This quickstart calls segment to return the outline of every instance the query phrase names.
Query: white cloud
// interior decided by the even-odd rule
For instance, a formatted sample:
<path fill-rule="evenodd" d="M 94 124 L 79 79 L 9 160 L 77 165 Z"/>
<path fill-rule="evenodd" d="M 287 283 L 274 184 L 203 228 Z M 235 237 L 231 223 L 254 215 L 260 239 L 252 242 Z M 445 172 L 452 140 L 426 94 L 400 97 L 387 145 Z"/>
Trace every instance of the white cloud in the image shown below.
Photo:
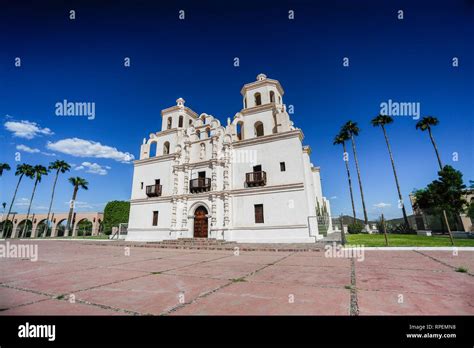
<path fill-rule="evenodd" d="M 80 166 L 76 166 L 74 170 L 83 170 L 85 169 L 87 173 L 89 173 L 101 175 L 107 175 L 108 171 L 106 170 L 112 168 L 108 166 L 102 166 L 96 163 L 87 162 L 83 162 Z"/>
<path fill-rule="evenodd" d="M 14 204 L 16 206 L 28 206 L 30 201 L 28 198 L 19 198 L 19 200 L 18 198 Z"/>
<path fill-rule="evenodd" d="M 54 142 L 48 142 L 47 147 L 48 149 L 77 157 L 88 157 L 112 159 L 124 163 L 128 163 L 134 160 L 134 156 L 127 152 L 118 151 L 116 148 L 100 144 L 102 143 L 76 138 L 67 138 Z"/>
<path fill-rule="evenodd" d="M 332 196 L 329 198 L 333 200 L 339 198 L 336 196 Z"/>
<path fill-rule="evenodd" d="M 55 156 L 57 155 L 53 153 L 43 152 L 36 148 L 31 148 L 25 145 L 21 144 L 19 145 L 17 145 L 16 148 L 17 150 L 29 153 L 40 153 L 47 156 Z"/>
<path fill-rule="evenodd" d="M 17 150 L 26 152 L 31 153 L 37 153 L 42 152 L 39 149 L 35 148 L 31 148 L 25 145 L 21 144 L 19 145 L 17 145 L 16 148 Z"/>
<path fill-rule="evenodd" d="M 23 120 L 21 121 L 8 121 L 4 123 L 4 128 L 13 133 L 13 136 L 28 139 L 32 139 L 37 136 L 44 135 L 50 135 L 55 134 L 48 128 L 41 128 L 37 123 Z"/>
<path fill-rule="evenodd" d="M 381 203 L 374 204 L 374 207 L 377 208 L 384 208 L 389 207 L 392 205 L 388 203 L 379 202 Z"/>

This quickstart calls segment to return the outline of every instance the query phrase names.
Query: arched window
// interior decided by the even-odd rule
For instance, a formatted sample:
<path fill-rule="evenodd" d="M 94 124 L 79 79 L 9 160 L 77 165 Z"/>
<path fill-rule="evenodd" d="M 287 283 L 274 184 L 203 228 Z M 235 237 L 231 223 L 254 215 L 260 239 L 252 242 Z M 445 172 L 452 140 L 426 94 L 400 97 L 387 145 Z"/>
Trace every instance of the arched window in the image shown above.
<path fill-rule="evenodd" d="M 244 99 L 244 108 L 247 108 L 247 100 L 245 96 Z"/>
<path fill-rule="evenodd" d="M 255 104 L 256 106 L 261 105 L 261 94 L 257 92 L 257 94 L 256 92 L 254 96 L 255 100 Z"/>
<path fill-rule="evenodd" d="M 244 122 L 240 121 L 236 124 L 236 131 L 238 140 L 243 140 L 243 123 Z"/>
<path fill-rule="evenodd" d="M 281 96 L 279 96 L 279 104 L 281 104 Z"/>
<path fill-rule="evenodd" d="M 157 145 L 156 141 L 154 141 L 150 143 L 149 153 L 149 157 L 152 157 L 157 155 Z"/>
<path fill-rule="evenodd" d="M 207 137 L 210 138 L 211 136 L 211 131 L 210 127 L 207 127 L 206 129 Z"/>
<path fill-rule="evenodd" d="M 184 121 L 183 116 L 179 116 L 179 122 L 178 127 L 183 127 L 183 119 Z"/>
<path fill-rule="evenodd" d="M 275 95 L 274 91 L 270 91 L 270 101 L 271 103 L 275 102 Z"/>
<path fill-rule="evenodd" d="M 196 134 L 198 139 L 200 139 L 201 138 L 200 133 L 200 131 L 198 130 L 196 130 Z"/>
<path fill-rule="evenodd" d="M 166 155 L 170 153 L 170 144 L 169 142 L 165 142 L 163 146 L 163 155 Z"/>
<path fill-rule="evenodd" d="M 263 136 L 264 134 L 264 130 L 263 123 L 259 121 L 257 122 L 256 122 L 254 126 L 255 132 L 255 136 L 258 137 Z"/>
<path fill-rule="evenodd" d="M 193 121 L 191 118 L 189 121 L 189 126 L 191 126 L 193 122 Z"/>
<path fill-rule="evenodd" d="M 172 125 L 172 119 L 170 116 L 167 121 L 167 129 L 171 129 Z"/>

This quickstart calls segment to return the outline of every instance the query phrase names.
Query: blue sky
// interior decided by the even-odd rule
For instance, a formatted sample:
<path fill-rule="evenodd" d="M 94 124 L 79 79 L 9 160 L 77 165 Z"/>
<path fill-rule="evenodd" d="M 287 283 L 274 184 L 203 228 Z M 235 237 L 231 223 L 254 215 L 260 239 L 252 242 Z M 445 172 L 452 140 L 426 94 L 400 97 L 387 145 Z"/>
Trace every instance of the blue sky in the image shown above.
<path fill-rule="evenodd" d="M 324 194 L 331 199 L 333 215 L 351 212 L 347 182 L 341 148 L 331 144 L 342 123 L 350 119 L 359 123 L 361 130 L 357 145 L 369 218 L 375 218 L 382 210 L 375 205 L 384 204 L 387 217 L 400 216 L 392 171 L 381 130 L 370 126 L 370 119 L 379 113 L 381 103 L 388 100 L 420 103 L 421 116 L 434 115 L 441 121 L 433 132 L 444 162 L 462 171 L 466 181 L 474 179 L 473 158 L 474 69 L 473 64 L 474 6 L 472 1 L 291 1 L 240 1 L 234 4 L 223 4 L 217 1 L 181 1 L 170 4 L 155 4 L 151 1 L 69 1 L 66 5 L 58 1 L 7 1 L 0 4 L 0 139 L 2 146 L 0 161 L 16 166 L 15 153 L 21 152 L 21 162 L 46 165 L 57 158 L 76 165 L 71 172 L 60 177 L 53 210 L 65 212 L 73 189 L 66 179 L 76 174 L 89 180 L 90 190 L 79 192 L 77 210 L 100 211 L 109 200 L 129 200 L 133 168 L 129 156 L 138 157 L 141 139 L 161 128 L 160 110 L 173 105 L 182 96 L 193 110 L 214 115 L 223 122 L 241 109 L 240 88 L 262 72 L 280 81 L 285 90 L 284 103 L 294 106 L 293 122 L 305 133 L 304 142 L 312 147 L 312 162 L 321 167 Z M 428 135 L 415 129 L 416 120 L 408 116 L 397 116 L 388 129 L 403 194 L 408 204 L 408 192 L 424 186 L 436 177 L 437 163 Z M 55 116 L 55 104 L 65 99 L 70 101 L 95 102 L 96 118 Z M 35 213 L 44 212 L 48 206 L 53 176 L 49 175 L 39 186 L 33 206 Z M 17 180 L 12 170 L 0 177 L 0 201 L 9 203 Z M 25 180 L 20 187 L 15 211 L 24 212 L 33 186 L 32 180 Z M 358 215 L 363 217 L 354 164 L 350 161 Z M 131 57 L 131 67 L 123 67 L 124 57 Z M 185 10 L 185 20 L 178 20 L 178 10 Z M 295 20 L 288 20 L 288 10 L 295 10 Z M 76 10 L 76 20 L 69 20 L 70 9 Z M 459 58 L 459 67 L 452 67 L 453 56 Z M 397 19 L 397 10 L 403 10 L 404 20 Z M 21 57 L 21 67 L 15 67 L 15 57 Z M 349 67 L 343 67 L 343 57 L 349 57 Z M 234 67 L 234 57 L 240 58 L 240 67 Z M 453 152 L 458 153 L 458 161 L 453 161 Z"/>

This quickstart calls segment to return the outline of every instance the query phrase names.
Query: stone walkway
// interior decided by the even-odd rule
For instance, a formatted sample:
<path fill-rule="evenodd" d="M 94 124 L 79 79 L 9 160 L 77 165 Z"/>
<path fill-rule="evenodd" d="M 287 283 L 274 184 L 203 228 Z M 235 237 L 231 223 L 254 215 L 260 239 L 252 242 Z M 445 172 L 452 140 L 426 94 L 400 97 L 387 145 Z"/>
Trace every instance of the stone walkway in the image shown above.
<path fill-rule="evenodd" d="M 328 258 L 322 249 L 307 252 L 243 251 L 238 255 L 228 250 L 190 250 L 130 247 L 70 241 L 45 241 L 8 241 L 11 247 L 18 244 L 38 246 L 38 259 L 35 263 L 27 259 L 0 258 L 0 315 L 138 315 L 142 314 L 165 315 L 247 314 L 256 315 L 367 315 L 371 314 L 394 315 L 408 314 L 419 315 L 474 315 L 474 251 L 459 250 L 456 257 L 449 251 L 365 251 L 363 261 L 345 258 Z M 455 272 L 461 266 L 469 269 L 468 273 Z"/>

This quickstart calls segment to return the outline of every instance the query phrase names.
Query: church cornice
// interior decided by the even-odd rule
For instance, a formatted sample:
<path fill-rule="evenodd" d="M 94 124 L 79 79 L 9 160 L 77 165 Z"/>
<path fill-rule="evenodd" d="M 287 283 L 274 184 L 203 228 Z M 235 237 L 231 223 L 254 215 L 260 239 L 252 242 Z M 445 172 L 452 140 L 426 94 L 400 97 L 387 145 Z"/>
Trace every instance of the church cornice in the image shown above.
<path fill-rule="evenodd" d="M 229 195 L 230 197 L 235 196 L 247 196 L 264 194 L 278 192 L 282 192 L 299 191 L 304 189 L 304 183 L 294 183 L 292 184 L 278 185 L 254 187 L 228 190 L 210 191 L 199 193 L 192 193 L 155 197 L 135 199 L 130 200 L 130 204 L 150 204 L 162 202 L 170 202 L 173 200 L 185 199 L 189 200 L 212 196 L 222 196 Z"/>
<path fill-rule="evenodd" d="M 293 130 L 281 133 L 277 133 L 258 137 L 254 138 L 246 139 L 232 142 L 232 146 L 235 148 L 242 147 L 270 142 L 296 137 L 300 137 L 299 138 L 301 142 L 303 140 L 304 136 L 300 129 Z"/>
<path fill-rule="evenodd" d="M 168 114 L 172 112 L 179 111 L 183 111 L 189 115 L 190 116 L 196 119 L 199 118 L 199 115 L 191 109 L 185 106 L 183 106 L 185 107 L 176 105 L 162 110 L 161 112 L 161 116 L 163 117 Z"/>
<path fill-rule="evenodd" d="M 276 108 L 276 104 L 272 102 L 273 103 L 269 103 L 252 107 L 241 109 L 240 113 L 245 116 L 248 115 L 250 115 L 258 113 L 265 111 L 277 111 Z"/>
<path fill-rule="evenodd" d="M 135 160 L 133 163 L 135 167 L 139 166 L 153 163 L 164 162 L 174 160 L 175 154 L 176 153 L 171 153 L 173 154 L 161 155 L 152 157 L 144 159 Z"/>
<path fill-rule="evenodd" d="M 246 90 L 250 90 L 258 88 L 262 86 L 269 85 L 276 86 L 276 87 L 278 91 L 282 96 L 284 95 L 284 91 L 279 81 L 272 79 L 266 78 L 263 80 L 255 81 L 244 85 L 241 90 L 241 95 L 244 96 Z"/>

